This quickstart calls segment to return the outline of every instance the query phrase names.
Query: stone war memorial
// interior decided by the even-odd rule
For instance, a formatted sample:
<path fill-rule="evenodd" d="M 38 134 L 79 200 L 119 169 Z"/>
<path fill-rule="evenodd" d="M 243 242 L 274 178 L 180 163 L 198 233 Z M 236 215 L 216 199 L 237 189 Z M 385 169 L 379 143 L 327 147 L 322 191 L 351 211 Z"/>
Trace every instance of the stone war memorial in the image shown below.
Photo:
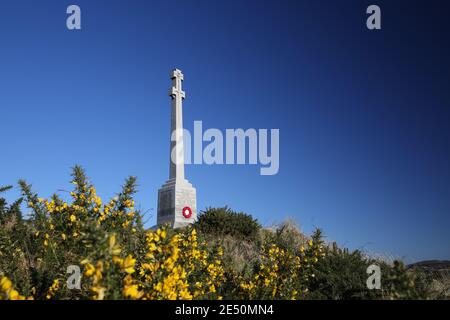
<path fill-rule="evenodd" d="M 182 89 L 182 83 L 184 79 L 183 73 L 176 68 L 171 74 L 172 86 L 168 93 L 171 98 L 171 133 L 170 152 L 169 159 L 170 163 L 169 178 L 163 186 L 158 190 L 157 226 L 168 223 L 174 228 L 184 227 L 194 222 L 197 216 L 196 199 L 196 190 L 189 181 L 185 178 L 184 165 L 183 123 L 183 101 L 185 98 L 185 93 Z"/>

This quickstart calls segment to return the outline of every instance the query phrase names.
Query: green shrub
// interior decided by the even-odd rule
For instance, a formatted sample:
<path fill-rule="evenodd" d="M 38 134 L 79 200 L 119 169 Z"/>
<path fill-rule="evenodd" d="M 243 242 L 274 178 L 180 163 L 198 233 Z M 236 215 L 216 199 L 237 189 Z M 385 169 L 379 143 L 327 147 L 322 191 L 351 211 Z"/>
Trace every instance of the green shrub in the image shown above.
<path fill-rule="evenodd" d="M 406 268 L 403 262 L 395 260 L 392 266 L 387 265 L 381 266 L 384 277 L 384 282 L 382 282 L 382 289 L 381 291 L 383 299 L 427 299 L 430 295 L 429 288 L 425 287 L 420 284 L 420 280 L 417 273 Z"/>
<path fill-rule="evenodd" d="M 195 225 L 198 230 L 204 234 L 219 236 L 230 236 L 249 241 L 257 241 L 259 238 L 259 233 L 261 226 L 258 222 L 249 215 L 241 212 L 237 212 L 233 211 L 227 207 L 221 208 L 209 208 L 205 211 L 201 212 Z"/>
<path fill-rule="evenodd" d="M 351 252 L 347 249 L 340 249 L 334 242 L 331 248 L 327 248 L 325 257 L 318 263 L 315 278 L 311 283 L 309 299 L 362 299 L 373 298 L 374 291 L 367 289 L 366 284 L 367 275 L 366 271 L 370 263 L 364 259 L 362 253 L 358 250 Z"/>
<path fill-rule="evenodd" d="M 28 223 L 23 219 L 20 207 L 24 199 L 20 198 L 9 206 L 4 198 L 0 198 L 0 275 L 6 270 L 11 271 L 10 276 L 13 281 L 22 287 L 26 292 L 30 292 L 31 288 L 28 284 L 33 274 L 29 271 L 29 260 L 27 256 L 27 249 L 31 248 L 32 244 L 30 228 Z M 11 185 L 4 187 L 0 187 L 0 194 L 11 189 Z"/>
<path fill-rule="evenodd" d="M 416 275 L 412 272 L 407 270 L 402 262 L 396 261 L 391 265 L 383 261 L 366 257 L 359 250 L 351 251 L 345 248 L 341 249 L 334 242 L 332 246 L 327 248 L 324 259 L 319 260 L 314 280 L 311 282 L 309 298 L 314 299 L 417 299 L 426 298 L 428 293 L 422 287 L 418 285 Z M 371 264 L 379 265 L 381 272 L 381 289 L 368 290 L 366 282 L 368 278 L 367 269 Z"/>

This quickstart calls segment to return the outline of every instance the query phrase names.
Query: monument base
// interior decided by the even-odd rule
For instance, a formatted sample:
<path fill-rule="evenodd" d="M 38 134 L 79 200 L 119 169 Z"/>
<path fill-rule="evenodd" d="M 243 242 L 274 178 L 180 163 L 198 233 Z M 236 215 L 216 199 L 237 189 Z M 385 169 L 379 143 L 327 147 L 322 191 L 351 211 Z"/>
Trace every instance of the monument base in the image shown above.
<path fill-rule="evenodd" d="M 196 197 L 196 190 L 188 180 L 184 179 L 169 179 L 158 191 L 158 200 L 157 223 L 158 226 L 163 224 L 168 223 L 174 228 L 184 227 L 195 222 L 197 218 Z"/>

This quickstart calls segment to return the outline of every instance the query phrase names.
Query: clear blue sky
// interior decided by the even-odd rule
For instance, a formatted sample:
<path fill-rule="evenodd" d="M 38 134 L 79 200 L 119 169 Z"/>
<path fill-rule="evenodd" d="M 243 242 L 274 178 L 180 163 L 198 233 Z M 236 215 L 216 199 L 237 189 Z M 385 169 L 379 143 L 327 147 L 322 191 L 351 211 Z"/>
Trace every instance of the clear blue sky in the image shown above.
<path fill-rule="evenodd" d="M 168 73 L 176 66 L 184 71 L 187 96 L 184 106 L 185 127 L 192 130 L 193 120 L 202 120 L 204 128 L 280 128 L 280 172 L 274 176 L 259 176 L 259 166 L 221 166 L 191 165 L 186 168 L 187 177 L 198 189 L 198 208 L 227 205 L 252 214 L 265 226 L 289 218 L 295 219 L 306 233 L 320 226 L 329 239 L 350 247 L 405 258 L 408 262 L 423 259 L 450 259 L 450 87 L 448 8 L 443 1 L 319 1 L 211 1 L 204 0 L 164 1 L 115 0 L 32 1 L 2 1 L 0 8 L 0 113 L 1 134 L 0 184 L 15 184 L 19 178 L 25 178 L 45 198 L 60 189 L 69 190 L 69 170 L 75 163 L 84 166 L 102 196 L 113 196 L 127 175 L 137 175 L 140 187 L 137 199 L 143 211 L 152 210 L 153 216 L 147 224 L 155 223 L 157 190 L 168 178 L 169 99 L 167 95 L 170 84 Z M 382 31 L 370 32 L 365 27 L 367 5 L 378 3 L 382 10 Z M 78 4 L 82 11 L 82 30 L 74 32 L 65 29 L 66 9 L 69 4 Z M 17 188 L 7 196 L 13 200 L 19 193 Z"/>

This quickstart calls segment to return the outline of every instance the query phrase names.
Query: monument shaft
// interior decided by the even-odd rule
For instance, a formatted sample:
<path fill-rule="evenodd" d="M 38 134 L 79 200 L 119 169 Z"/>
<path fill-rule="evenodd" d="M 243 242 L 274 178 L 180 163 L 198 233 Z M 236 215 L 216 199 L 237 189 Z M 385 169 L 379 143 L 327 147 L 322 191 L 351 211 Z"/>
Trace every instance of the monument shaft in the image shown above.
<path fill-rule="evenodd" d="M 184 180 L 184 152 L 183 129 L 182 103 L 186 93 L 182 89 L 182 83 L 183 77 L 182 73 L 176 70 L 173 74 L 173 86 L 168 94 L 172 97 L 171 120 L 171 128 L 170 169 L 169 179 L 173 179 Z"/>
<path fill-rule="evenodd" d="M 174 228 L 182 227 L 195 222 L 197 216 L 196 201 L 196 189 L 185 179 L 184 166 L 183 120 L 183 108 L 182 104 L 185 97 L 185 93 L 182 89 L 182 82 L 184 78 L 181 70 L 175 69 L 171 76 L 173 85 L 169 92 L 171 99 L 171 122 L 170 163 L 169 180 L 158 190 L 158 201 L 157 224 L 159 225 L 167 223 L 171 224 Z"/>

